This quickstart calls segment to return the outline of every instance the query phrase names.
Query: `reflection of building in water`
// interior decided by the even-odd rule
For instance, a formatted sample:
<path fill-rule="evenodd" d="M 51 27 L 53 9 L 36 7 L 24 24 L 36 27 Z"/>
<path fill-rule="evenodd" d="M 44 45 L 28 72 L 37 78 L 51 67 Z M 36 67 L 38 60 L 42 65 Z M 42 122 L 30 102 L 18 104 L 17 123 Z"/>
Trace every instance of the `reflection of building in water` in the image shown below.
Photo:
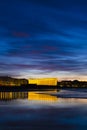
<path fill-rule="evenodd" d="M 53 91 L 51 91 L 46 94 L 47 93 L 43 93 L 29 92 L 0 92 L 0 100 L 8 100 L 21 99 L 35 100 L 46 101 L 56 101 L 57 99 L 57 97 L 56 96 L 52 96 L 51 97 L 50 92 L 55 92 L 55 90 Z"/>
<path fill-rule="evenodd" d="M 28 94 L 28 100 L 34 100 L 47 101 L 53 101 L 51 102 L 56 101 L 59 99 L 55 96 L 52 96 L 49 94 L 42 93 L 44 94 L 40 93 L 31 92 L 29 93 Z"/>
<path fill-rule="evenodd" d="M 29 84 L 33 84 L 42 85 L 52 85 L 56 86 L 57 84 L 57 80 L 58 82 L 57 78 L 42 78 L 38 79 L 30 79 L 28 80 Z"/>
<path fill-rule="evenodd" d="M 0 92 L 0 100 L 5 100 L 18 99 L 24 99 L 28 98 L 28 92 Z"/>

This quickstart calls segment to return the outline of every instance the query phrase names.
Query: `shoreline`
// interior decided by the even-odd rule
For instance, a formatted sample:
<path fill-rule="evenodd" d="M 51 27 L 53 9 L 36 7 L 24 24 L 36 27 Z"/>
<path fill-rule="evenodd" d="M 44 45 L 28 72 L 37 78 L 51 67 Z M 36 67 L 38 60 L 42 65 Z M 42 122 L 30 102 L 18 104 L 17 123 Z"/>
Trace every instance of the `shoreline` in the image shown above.
<path fill-rule="evenodd" d="M 87 87 L 83 87 L 85 88 L 81 87 L 77 88 L 78 87 L 65 87 L 51 86 L 9 86 L 11 87 L 7 86 L 0 86 L 0 92 L 4 91 L 2 92 L 6 91 L 10 92 L 8 91 L 14 91 L 12 92 L 17 91 L 44 91 L 57 90 L 57 91 L 60 90 L 69 90 L 70 89 L 72 91 L 77 90 L 81 90 L 79 89 L 83 90 L 87 89 Z"/>

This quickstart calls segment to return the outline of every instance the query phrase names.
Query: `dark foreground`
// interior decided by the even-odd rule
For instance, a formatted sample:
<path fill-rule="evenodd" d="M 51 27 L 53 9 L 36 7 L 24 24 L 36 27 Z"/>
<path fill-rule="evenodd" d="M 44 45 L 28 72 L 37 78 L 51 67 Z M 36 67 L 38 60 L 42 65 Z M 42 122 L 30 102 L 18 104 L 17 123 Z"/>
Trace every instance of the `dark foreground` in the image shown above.
<path fill-rule="evenodd" d="M 42 90 L 46 91 L 49 90 L 58 89 L 58 86 L 54 86 L 40 85 L 24 85 L 22 86 L 0 86 L 0 91 L 2 92 L 6 92 L 4 91 L 8 92 L 13 91 L 18 91 L 16 92 L 20 91 L 18 92 L 23 91 L 44 91 Z"/>
<path fill-rule="evenodd" d="M 5 107 L 0 108 L 0 114 L 2 118 L 0 120 L 0 130 L 2 129 L 5 130 L 30 130 L 28 129 L 35 130 L 45 130 L 43 129 L 50 130 L 82 130 L 87 130 L 87 108 L 81 107 L 63 108 L 51 108 L 53 107 L 47 108 L 33 108 L 35 109 L 30 108 L 10 107 Z"/>
<path fill-rule="evenodd" d="M 80 96 L 81 91 L 82 90 L 77 90 L 80 92 L 79 94 L 79 98 L 72 98 L 68 96 L 68 98 L 60 97 L 61 93 L 67 94 L 68 93 L 68 89 L 66 92 L 66 90 L 62 92 L 62 90 L 58 92 L 56 90 L 52 90 L 50 91 L 43 91 L 33 92 L 0 92 L 0 130 L 43 130 L 87 130 L 87 98 L 84 97 L 84 99 L 81 94 Z M 73 90 L 76 95 L 77 91 Z M 58 98 L 58 93 L 60 94 Z M 86 89 L 85 92 L 87 91 Z"/>

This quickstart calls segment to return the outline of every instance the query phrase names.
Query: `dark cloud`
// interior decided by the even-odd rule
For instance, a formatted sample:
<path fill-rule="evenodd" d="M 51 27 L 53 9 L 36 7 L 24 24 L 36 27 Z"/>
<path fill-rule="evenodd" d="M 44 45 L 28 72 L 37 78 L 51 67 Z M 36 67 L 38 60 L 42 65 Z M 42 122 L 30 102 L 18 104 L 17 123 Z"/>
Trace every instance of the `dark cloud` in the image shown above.
<path fill-rule="evenodd" d="M 62 1 L 57 0 L 51 1 L 45 0 L 39 1 L 41 0 L 17 0 L 13 1 L 9 0 L 2 0 L 4 1 L 0 1 L 0 57 L 1 61 L 0 68 L 1 72 L 10 74 L 9 73 L 13 75 L 15 69 L 16 70 L 18 75 L 22 75 L 22 74 L 26 75 L 26 71 L 32 71 L 31 75 L 32 74 L 34 74 L 33 70 L 37 71 L 38 74 L 44 73 L 59 72 L 70 72 L 76 74 L 76 73 L 84 75 L 87 71 L 86 68 L 87 62 L 86 57 L 87 59 L 87 6 L 86 8 L 87 3 L 85 0 L 81 1 L 74 0 L 68 1 L 70 0 L 60 0 Z"/>

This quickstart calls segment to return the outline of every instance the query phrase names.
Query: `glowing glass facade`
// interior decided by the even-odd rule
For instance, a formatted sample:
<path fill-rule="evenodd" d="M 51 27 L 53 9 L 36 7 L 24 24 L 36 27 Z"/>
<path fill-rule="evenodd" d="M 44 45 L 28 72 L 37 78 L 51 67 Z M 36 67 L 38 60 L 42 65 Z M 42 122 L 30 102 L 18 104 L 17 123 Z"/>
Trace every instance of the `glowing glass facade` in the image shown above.
<path fill-rule="evenodd" d="M 44 85 L 51 85 L 56 86 L 58 81 L 57 78 L 42 78 L 40 79 L 30 79 L 28 80 L 29 84 Z"/>

